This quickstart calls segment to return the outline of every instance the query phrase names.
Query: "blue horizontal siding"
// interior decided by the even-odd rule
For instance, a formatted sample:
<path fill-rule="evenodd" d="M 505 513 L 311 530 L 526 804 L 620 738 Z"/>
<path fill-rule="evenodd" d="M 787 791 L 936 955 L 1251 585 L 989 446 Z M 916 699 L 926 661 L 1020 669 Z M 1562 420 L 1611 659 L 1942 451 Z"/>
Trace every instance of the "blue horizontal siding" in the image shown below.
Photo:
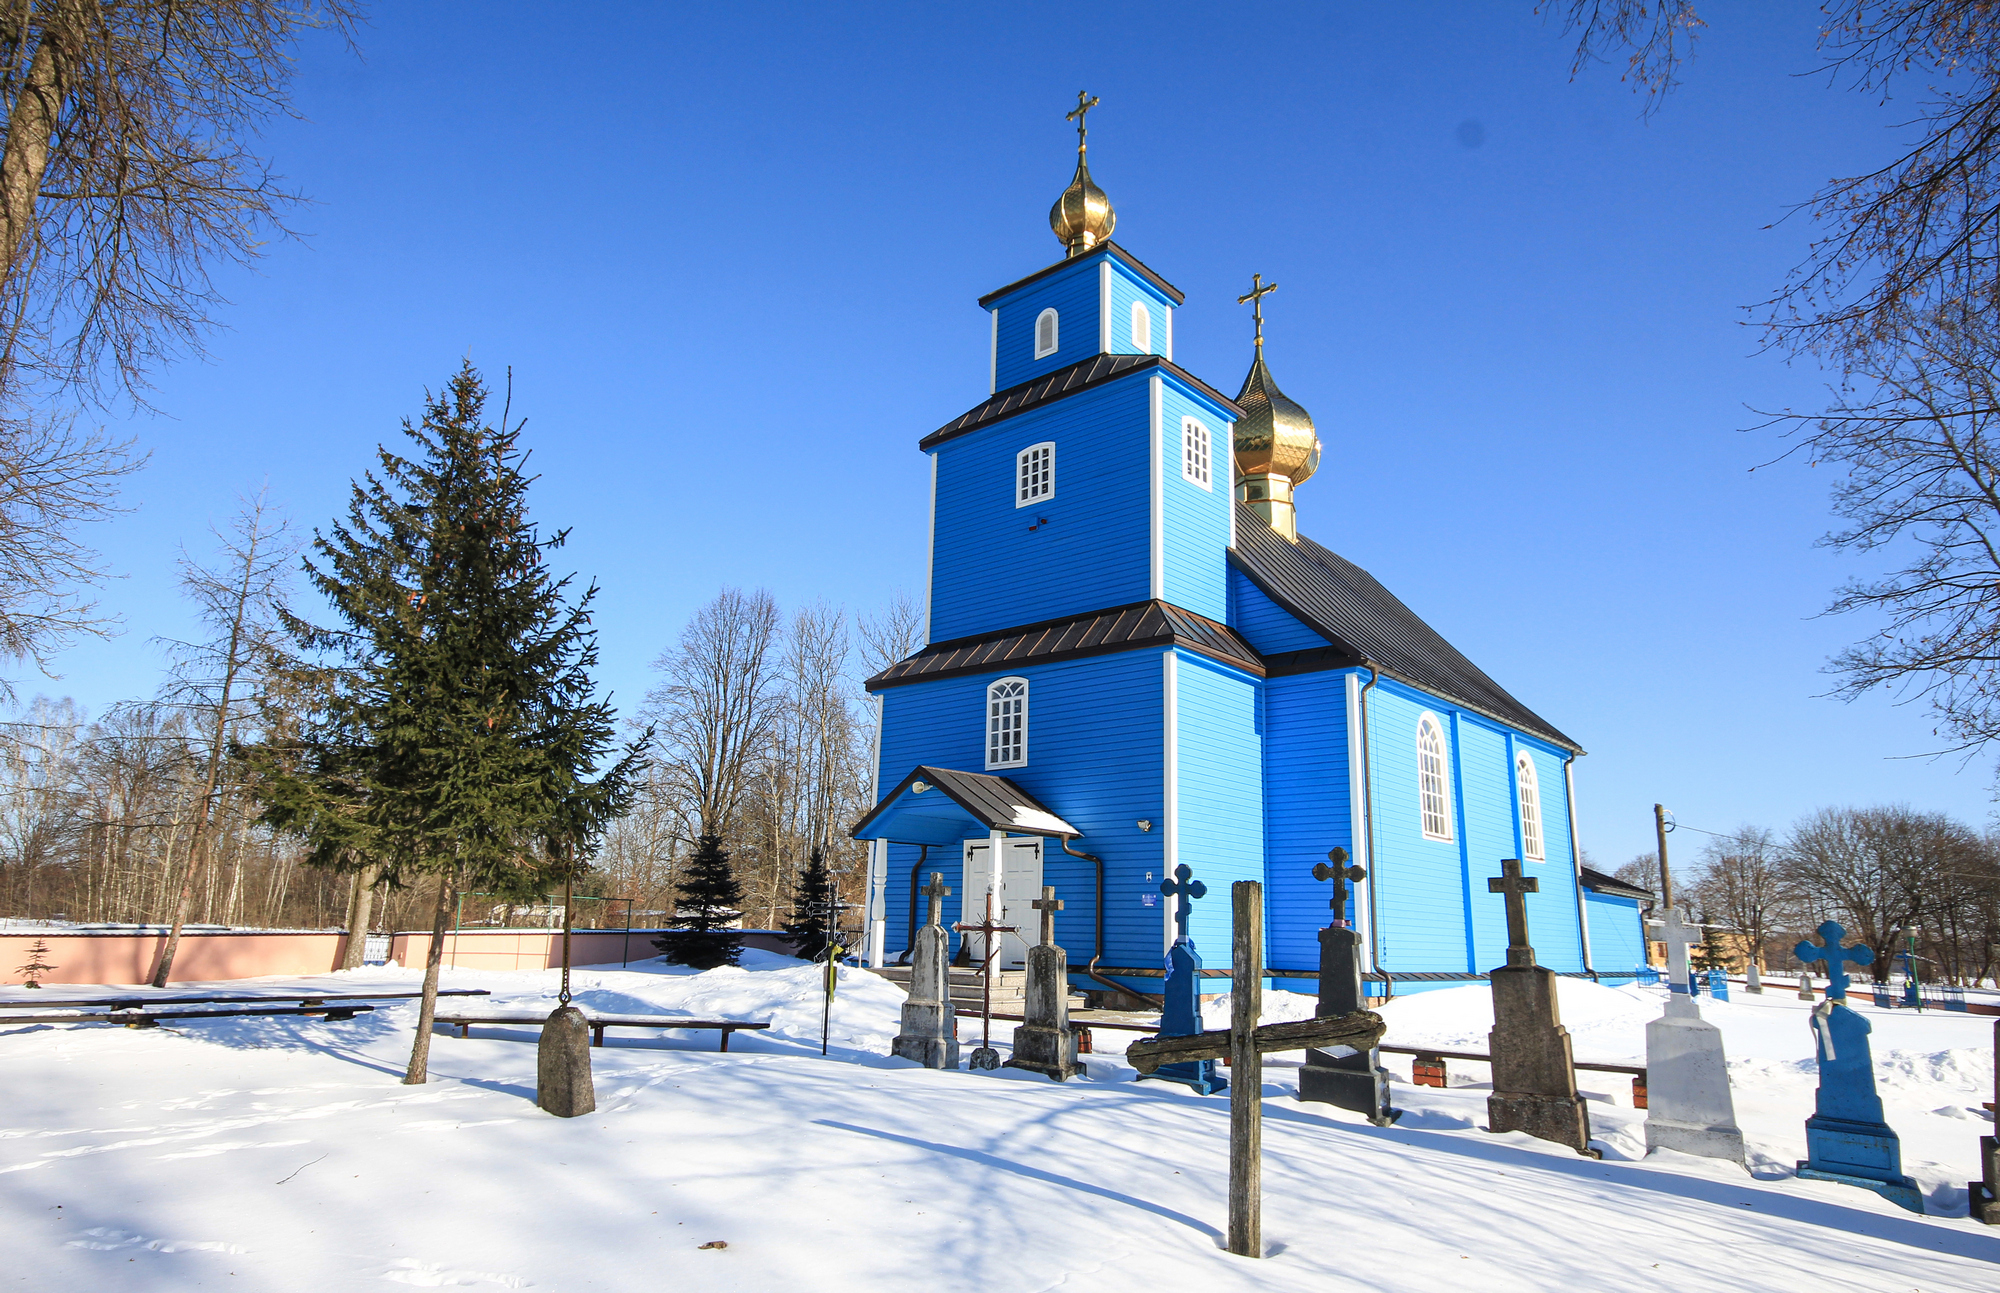
<path fill-rule="evenodd" d="M 1232 931 L 1230 885 L 1237 880 L 1264 881 L 1264 782 L 1261 686 L 1256 679 L 1182 650 L 1177 653 L 1177 855 L 1209 889 L 1206 898 L 1194 904 L 1189 931 L 1209 967 L 1229 968 Z"/>
<path fill-rule="evenodd" d="M 1310 872 L 1336 846 L 1360 856 L 1353 839 L 1346 715 L 1346 672 L 1331 671 L 1270 679 L 1265 685 L 1266 821 L 1267 964 L 1276 969 L 1316 970 L 1319 960 L 1318 930 L 1329 921 L 1330 885 L 1313 879 Z"/>
<path fill-rule="evenodd" d="M 1228 622 L 1262 655 L 1326 647 L 1329 641 L 1280 607 L 1267 596 L 1239 570 L 1231 566 L 1228 571 Z"/>
<path fill-rule="evenodd" d="M 1100 353 L 1098 257 L 1067 267 L 993 304 L 1000 311 L 995 375 L 996 389 L 1003 390 Z M 1034 323 L 1044 308 L 1055 308 L 1059 314 L 1058 349 L 1054 354 L 1038 360 L 1034 354 Z"/>
<path fill-rule="evenodd" d="M 1647 964 L 1641 924 L 1642 920 L 1639 901 L 1635 899 L 1584 891 L 1588 914 L 1592 967 L 1600 973 L 1625 973 Z"/>
<path fill-rule="evenodd" d="M 1170 373 L 1162 376 L 1162 440 L 1164 600 L 1218 621 L 1228 615 L 1227 563 L 1232 505 L 1232 425 L 1213 401 L 1198 397 Z M 1183 473 L 1182 419 L 1192 415 L 1209 429 L 1211 442 L 1211 486 L 1206 489 L 1187 480 Z"/>
<path fill-rule="evenodd" d="M 1135 651 L 886 689 L 882 754 L 883 784 L 895 785 L 918 764 L 984 771 L 985 687 L 1000 677 L 1019 676 L 1029 680 L 1028 764 L 1002 773 L 1085 834 L 1073 847 L 1103 859 L 1106 873 L 1107 964 L 1156 965 L 1160 961 L 1159 909 L 1142 904 L 1148 881 L 1156 888 L 1161 874 L 1163 833 L 1138 831 L 1137 820 L 1164 820 L 1162 673 L 1159 651 Z M 1095 917 L 1095 872 L 1091 863 L 1070 857 L 1052 840 L 1044 848 L 1044 883 L 1055 887 L 1066 908 L 1057 916 L 1056 937 L 1079 965 L 1091 956 Z M 905 949 L 910 869 L 919 854 L 914 846 L 891 845 L 884 945 L 894 953 Z M 945 904 L 946 923 L 958 919 L 965 884 L 962 850 L 932 849 L 930 869 L 941 872 L 955 891 Z"/>
<path fill-rule="evenodd" d="M 1166 354 L 1167 311 L 1171 300 L 1115 258 L 1112 262 L 1112 329 L 1111 350 L 1115 353 Z M 1135 341 L 1132 325 L 1132 308 L 1135 303 L 1144 303 L 1150 318 L 1150 346 L 1141 347 Z"/>
<path fill-rule="evenodd" d="M 931 641 L 941 641 L 1145 600 L 1151 590 L 1150 411 L 1147 377 L 1142 372 L 1065 398 L 943 444 L 937 452 L 937 491 L 931 594 Z M 1016 508 L 1016 455 L 1042 440 L 1055 444 L 1055 497 L 1028 507 Z"/>

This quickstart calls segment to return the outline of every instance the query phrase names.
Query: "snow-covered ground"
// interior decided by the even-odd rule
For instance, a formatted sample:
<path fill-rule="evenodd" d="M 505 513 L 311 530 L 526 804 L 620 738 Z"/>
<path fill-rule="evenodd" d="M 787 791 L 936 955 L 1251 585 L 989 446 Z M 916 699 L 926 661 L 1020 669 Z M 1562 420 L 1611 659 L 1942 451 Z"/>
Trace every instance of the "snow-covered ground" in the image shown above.
<path fill-rule="evenodd" d="M 743 967 L 697 975 L 656 965 L 577 973 L 578 1001 L 591 1010 L 771 1018 L 774 1027 L 716 1054 L 714 1033 L 618 1035 L 594 1053 L 599 1113 L 565 1122 L 535 1109 L 533 1030 L 496 1028 L 435 1038 L 429 1086 L 400 1086 L 417 1007 L 400 1003 L 345 1023 L 295 1019 L 190 1021 L 150 1031 L 87 1025 L 1 1025 L 0 1288 L 330 1290 L 401 1285 L 691 1291 L 833 1286 L 896 1290 L 1313 1290 L 1992 1289 L 2000 1284 L 2000 1235 L 1962 1215 L 1992 1082 L 1992 1018 L 1869 1012 L 1888 1113 L 1936 1216 L 1917 1218 L 1865 1191 L 1792 1178 L 1815 1085 L 1804 1004 L 1783 994 L 1703 1005 L 1726 1034 L 1754 1171 L 1673 1154 L 1647 1158 L 1626 1078 L 1584 1074 L 1603 1162 L 1521 1136 L 1483 1133 L 1485 1066 L 1454 1063 L 1450 1090 L 1395 1086 L 1407 1116 L 1388 1130 L 1295 1099 L 1295 1055 L 1265 1069 L 1265 1261 L 1223 1253 L 1228 1100 L 1140 1082 L 1115 1055 L 1130 1035 L 1101 1032 L 1089 1079 L 1059 1085 L 1022 1073 L 931 1072 L 885 1057 L 902 993 L 866 972 L 848 971 L 834 1007 L 831 1054 L 820 1057 L 819 969 L 753 951 Z M 1563 1007 L 1581 1060 L 1638 1061 L 1659 992 L 1564 981 Z M 1385 1006 L 1393 1042 L 1483 1051 L 1489 995 L 1477 985 L 1409 997 Z M 447 972 L 447 986 L 491 988 L 488 1008 L 553 1005 L 554 974 Z M 409 989 L 418 976 L 389 966 L 310 980 L 328 990 Z M 1296 1013 L 1303 1003 L 1270 994 L 1267 1018 Z"/>

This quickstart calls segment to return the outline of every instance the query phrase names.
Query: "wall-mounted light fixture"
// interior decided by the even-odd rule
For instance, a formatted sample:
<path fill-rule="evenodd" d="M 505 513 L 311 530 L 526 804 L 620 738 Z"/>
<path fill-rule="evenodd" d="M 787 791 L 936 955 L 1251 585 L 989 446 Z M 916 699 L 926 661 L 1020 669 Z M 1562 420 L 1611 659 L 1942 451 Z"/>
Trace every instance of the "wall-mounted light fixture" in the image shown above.
<path fill-rule="evenodd" d="M 911 784 L 912 793 L 921 794 L 925 792 L 930 788 L 929 784 L 921 780 L 917 780 Z"/>
<path fill-rule="evenodd" d="M 1136 824 L 1138 828 L 1141 832 L 1150 832 L 1154 823 L 1149 819 L 1139 819 Z"/>

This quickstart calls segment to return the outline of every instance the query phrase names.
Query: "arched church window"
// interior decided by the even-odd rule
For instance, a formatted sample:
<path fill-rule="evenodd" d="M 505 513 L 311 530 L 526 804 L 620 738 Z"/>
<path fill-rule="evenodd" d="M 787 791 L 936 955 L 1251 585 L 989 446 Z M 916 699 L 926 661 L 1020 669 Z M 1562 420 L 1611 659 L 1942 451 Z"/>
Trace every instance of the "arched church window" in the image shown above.
<path fill-rule="evenodd" d="M 1053 354 L 1057 351 L 1059 343 L 1059 317 L 1056 309 L 1050 308 L 1042 311 L 1037 317 L 1035 327 L 1035 358 L 1040 359 Z"/>
<path fill-rule="evenodd" d="M 1053 442 L 1045 442 L 1025 448 L 1017 456 L 1017 508 L 1049 499 L 1053 497 Z"/>
<path fill-rule="evenodd" d="M 1136 300 L 1131 307 L 1131 332 L 1133 349 L 1140 353 L 1151 353 L 1152 349 L 1150 321 L 1150 313 L 1145 302 Z"/>
<path fill-rule="evenodd" d="M 1186 480 L 1203 488 L 1212 490 L 1211 475 L 1211 435 L 1209 429 L 1195 418 L 1188 417 L 1183 419 L 1183 475 Z"/>
<path fill-rule="evenodd" d="M 1440 725 L 1431 714 L 1420 717 L 1417 733 L 1417 754 L 1419 778 L 1421 825 L 1424 838 L 1448 841 L 1452 838 L 1452 815 L 1450 811 L 1445 738 Z"/>
<path fill-rule="evenodd" d="M 1539 806 L 1538 781 L 1533 757 L 1527 751 L 1519 751 L 1516 758 L 1516 776 L 1520 813 L 1523 853 L 1526 860 L 1543 861 L 1545 856 Z"/>
<path fill-rule="evenodd" d="M 986 769 L 994 769 L 1020 766 L 1026 763 L 1026 738 L 1028 683 L 1022 677 L 1000 679 L 987 688 L 987 746 Z"/>

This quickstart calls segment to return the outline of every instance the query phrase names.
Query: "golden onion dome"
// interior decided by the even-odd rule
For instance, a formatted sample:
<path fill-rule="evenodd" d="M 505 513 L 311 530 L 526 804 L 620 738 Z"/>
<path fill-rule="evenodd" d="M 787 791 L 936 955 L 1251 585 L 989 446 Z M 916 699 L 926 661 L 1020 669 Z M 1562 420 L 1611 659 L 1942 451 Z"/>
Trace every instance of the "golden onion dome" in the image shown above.
<path fill-rule="evenodd" d="M 1050 213 L 1050 223 L 1053 231 L 1072 256 L 1083 254 L 1110 238 L 1116 223 L 1115 212 L 1106 194 L 1091 180 L 1086 164 L 1080 156 L 1074 178 L 1053 206 Z"/>
<path fill-rule="evenodd" d="M 1067 114 L 1067 119 L 1076 122 L 1079 136 L 1077 165 L 1074 178 L 1051 208 L 1049 224 L 1072 258 L 1084 253 L 1110 239 L 1117 218 L 1108 197 L 1091 179 L 1087 166 L 1087 112 L 1098 104 L 1098 99 L 1079 91 L 1077 108 Z"/>
<path fill-rule="evenodd" d="M 1244 415 L 1234 427 L 1234 458 L 1238 473 L 1243 476 L 1277 475 L 1285 477 L 1295 486 L 1312 477 L 1319 464 L 1322 446 L 1308 411 L 1280 392 L 1264 360 L 1260 340 L 1254 361 L 1236 401 L 1244 410 Z"/>

